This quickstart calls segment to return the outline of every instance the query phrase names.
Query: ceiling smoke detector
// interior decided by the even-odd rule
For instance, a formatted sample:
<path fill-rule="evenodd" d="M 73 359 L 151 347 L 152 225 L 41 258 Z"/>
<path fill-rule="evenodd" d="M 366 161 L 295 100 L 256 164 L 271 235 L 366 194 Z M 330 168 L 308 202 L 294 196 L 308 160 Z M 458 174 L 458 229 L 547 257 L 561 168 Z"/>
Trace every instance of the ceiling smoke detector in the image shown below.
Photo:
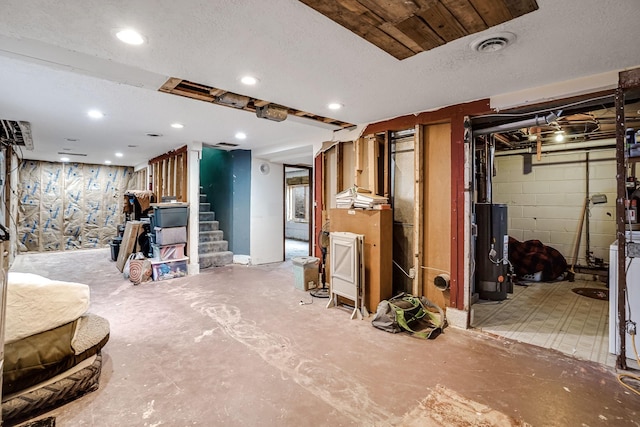
<path fill-rule="evenodd" d="M 515 34 L 507 32 L 500 33 L 478 39 L 471 43 L 471 48 L 475 51 L 485 53 L 495 52 L 503 49 L 515 41 L 516 37 Z"/>

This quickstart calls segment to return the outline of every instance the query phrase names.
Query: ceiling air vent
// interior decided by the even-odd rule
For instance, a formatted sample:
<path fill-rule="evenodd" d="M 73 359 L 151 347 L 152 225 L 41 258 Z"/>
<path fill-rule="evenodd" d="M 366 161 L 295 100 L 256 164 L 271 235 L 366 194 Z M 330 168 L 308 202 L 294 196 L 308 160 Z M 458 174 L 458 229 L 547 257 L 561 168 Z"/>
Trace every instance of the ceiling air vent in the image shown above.
<path fill-rule="evenodd" d="M 516 37 L 514 33 L 503 32 L 491 36 L 478 39 L 471 43 L 471 48 L 477 52 L 486 53 L 495 52 L 503 49 L 513 42 Z"/>
<path fill-rule="evenodd" d="M 30 123 L 25 121 L 0 120 L 0 143 L 21 146 L 29 150 L 33 150 L 33 142 L 31 132 Z"/>
<path fill-rule="evenodd" d="M 220 147 L 231 148 L 239 146 L 237 145 L 239 144 L 225 142 L 221 142 L 214 145 L 216 147 Z"/>

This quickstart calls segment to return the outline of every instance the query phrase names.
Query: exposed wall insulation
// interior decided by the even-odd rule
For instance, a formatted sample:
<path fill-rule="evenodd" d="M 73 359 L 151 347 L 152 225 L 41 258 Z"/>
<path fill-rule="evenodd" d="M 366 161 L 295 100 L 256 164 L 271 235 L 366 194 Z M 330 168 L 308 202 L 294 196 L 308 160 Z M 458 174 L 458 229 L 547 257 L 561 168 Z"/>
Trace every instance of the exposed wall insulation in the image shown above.
<path fill-rule="evenodd" d="M 18 248 L 19 252 L 36 251 L 55 251 L 85 248 L 93 248 L 105 246 L 117 233 L 117 225 L 124 222 L 122 194 L 131 187 L 134 169 L 127 167 L 92 165 L 76 163 L 55 163 L 27 160 L 20 163 L 18 178 L 19 182 L 18 231 Z"/>

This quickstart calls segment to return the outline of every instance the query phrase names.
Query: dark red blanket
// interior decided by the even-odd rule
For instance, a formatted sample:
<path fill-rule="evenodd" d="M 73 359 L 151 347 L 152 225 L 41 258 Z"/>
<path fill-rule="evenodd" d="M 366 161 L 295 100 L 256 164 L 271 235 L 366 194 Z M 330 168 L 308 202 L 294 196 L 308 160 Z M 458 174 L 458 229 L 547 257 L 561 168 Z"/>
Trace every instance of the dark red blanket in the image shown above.
<path fill-rule="evenodd" d="M 538 240 L 530 240 L 521 242 L 509 236 L 509 260 L 513 266 L 515 274 L 520 277 L 542 271 L 541 281 L 548 281 L 555 280 L 567 270 L 567 262 L 563 255 L 557 250 L 544 244 Z"/>

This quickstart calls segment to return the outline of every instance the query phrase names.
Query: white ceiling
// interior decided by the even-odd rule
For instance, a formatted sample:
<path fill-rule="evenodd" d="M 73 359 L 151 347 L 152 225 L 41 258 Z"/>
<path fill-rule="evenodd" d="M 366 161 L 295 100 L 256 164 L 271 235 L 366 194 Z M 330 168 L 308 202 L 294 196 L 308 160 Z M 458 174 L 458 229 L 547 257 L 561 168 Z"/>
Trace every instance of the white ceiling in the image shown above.
<path fill-rule="evenodd" d="M 4 0 L 0 17 L 0 119 L 31 121 L 35 150 L 23 152 L 25 158 L 58 161 L 62 151 L 86 153 L 86 157 L 72 157 L 74 161 L 136 165 L 165 152 L 196 140 L 206 143 L 239 142 L 240 148 L 253 150 L 256 155 L 279 162 L 310 163 L 313 145 L 333 138 L 332 130 L 290 118 L 279 123 L 257 118 L 250 113 L 156 91 L 170 77 L 181 78 L 352 123 L 361 124 L 609 71 L 634 67 L 640 64 L 640 0 L 538 0 L 539 10 L 493 28 L 400 61 L 296 0 L 218 0 L 205 2 L 192 0 L 75 0 Z M 515 43 L 503 51 L 481 54 L 472 51 L 468 45 L 478 37 L 506 30 L 518 35 Z M 113 35 L 114 29 L 133 26 L 146 36 L 148 43 L 136 47 L 122 44 Z M 243 74 L 253 74 L 261 80 L 256 87 L 246 87 L 238 81 Z M 91 108 L 101 108 L 107 115 L 100 121 L 90 120 L 85 113 Z M 346 106 L 339 112 L 328 111 L 326 104 L 336 101 Z M 233 139 L 237 130 L 249 135 L 245 142 Z M 171 129 L 172 122 L 183 122 L 185 129 Z M 154 139 L 145 135 L 150 132 L 164 134 Z M 114 157 L 116 150 L 126 154 L 121 160 Z"/>

